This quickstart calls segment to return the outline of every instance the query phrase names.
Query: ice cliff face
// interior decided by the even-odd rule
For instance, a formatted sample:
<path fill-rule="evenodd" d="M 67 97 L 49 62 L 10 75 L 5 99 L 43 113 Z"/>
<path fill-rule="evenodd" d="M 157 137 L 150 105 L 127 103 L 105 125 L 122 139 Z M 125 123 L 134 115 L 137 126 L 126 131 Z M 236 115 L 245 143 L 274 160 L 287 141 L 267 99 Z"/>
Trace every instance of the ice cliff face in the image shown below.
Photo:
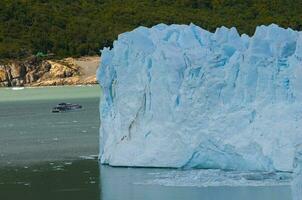
<path fill-rule="evenodd" d="M 302 32 L 281 28 L 275 25 L 257 27 L 255 34 L 251 37 L 244 34 L 240 36 L 235 28 L 218 28 L 214 34 L 194 25 L 168 25 L 160 24 L 151 28 L 140 27 L 131 32 L 121 34 L 111 50 L 106 47 L 102 52 L 102 63 L 97 75 L 103 91 L 100 110 L 101 114 L 101 162 L 116 166 L 180 167 L 189 168 L 214 168 L 236 170 L 284 171 L 293 171 L 299 164 L 298 158 L 302 153 Z"/>

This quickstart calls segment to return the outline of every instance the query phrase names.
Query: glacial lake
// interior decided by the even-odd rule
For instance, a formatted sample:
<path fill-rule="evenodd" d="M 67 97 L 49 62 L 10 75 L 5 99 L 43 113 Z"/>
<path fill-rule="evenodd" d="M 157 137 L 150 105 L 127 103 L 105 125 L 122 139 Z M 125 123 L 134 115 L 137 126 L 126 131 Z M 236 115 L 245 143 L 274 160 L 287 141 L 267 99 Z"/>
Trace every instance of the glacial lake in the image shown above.
<path fill-rule="evenodd" d="M 28 88 L 22 90 L 0 89 L 0 200 L 64 200 L 69 199 L 80 200 L 189 200 L 302 200 L 298 197 L 293 197 L 291 187 L 286 184 L 272 184 L 275 186 L 266 186 L 275 180 L 269 176 L 265 181 L 258 180 L 256 175 L 250 174 L 246 175 L 220 172 L 213 170 L 190 170 L 186 171 L 171 169 L 141 168 L 115 168 L 107 166 L 100 166 L 96 158 L 99 146 L 98 136 L 99 128 L 99 110 L 98 112 L 100 90 L 98 86 L 68 86 L 62 87 Z M 60 113 L 51 113 L 51 108 L 61 102 L 80 103 L 84 109 L 76 112 Z M 234 183 L 232 187 L 218 184 L 226 180 Z M 240 185 L 243 177 L 250 177 Z"/>

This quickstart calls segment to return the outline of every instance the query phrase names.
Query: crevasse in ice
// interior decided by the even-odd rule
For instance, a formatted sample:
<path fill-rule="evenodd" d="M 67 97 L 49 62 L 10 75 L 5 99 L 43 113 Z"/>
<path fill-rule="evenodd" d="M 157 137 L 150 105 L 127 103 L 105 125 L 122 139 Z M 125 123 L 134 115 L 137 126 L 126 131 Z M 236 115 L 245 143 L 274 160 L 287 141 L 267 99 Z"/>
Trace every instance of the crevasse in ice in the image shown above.
<path fill-rule="evenodd" d="M 240 35 L 235 28 L 220 27 L 213 33 L 194 25 L 169 25 L 160 24 L 150 28 L 140 27 L 132 31 L 121 34 L 115 42 L 112 49 L 103 48 L 101 65 L 97 76 L 103 91 L 100 108 L 101 118 L 100 138 L 101 144 L 101 162 L 115 166 L 136 166 L 159 167 L 208 168 L 249 171 L 294 171 L 299 165 L 298 158 L 302 153 L 302 32 L 282 28 L 276 25 L 262 26 L 257 27 L 254 36 Z"/>

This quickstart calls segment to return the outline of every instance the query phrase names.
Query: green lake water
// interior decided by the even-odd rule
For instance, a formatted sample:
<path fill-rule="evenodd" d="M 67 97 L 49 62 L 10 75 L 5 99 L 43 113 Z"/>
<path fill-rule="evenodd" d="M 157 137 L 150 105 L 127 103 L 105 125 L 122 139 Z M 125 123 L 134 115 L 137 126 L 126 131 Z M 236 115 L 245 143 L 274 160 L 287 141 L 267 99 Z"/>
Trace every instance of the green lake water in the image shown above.
<path fill-rule="evenodd" d="M 158 184 L 142 184 L 146 180 L 155 180 L 159 173 L 165 181 L 165 173 L 170 173 L 172 169 L 115 168 L 99 165 L 97 158 L 99 146 L 98 136 L 99 132 L 99 104 L 100 88 L 97 86 L 28 88 L 22 90 L 0 89 L 0 200 L 126 200 L 245 200 L 292 200 L 290 186 L 260 187 L 205 187 L 183 186 L 165 186 Z M 61 102 L 67 102 L 81 104 L 84 109 L 76 112 L 56 113 L 51 113 L 51 108 Z"/>
<path fill-rule="evenodd" d="M 0 165 L 14 165 L 22 163 L 29 163 L 54 160 L 63 160 L 74 159 L 83 156 L 98 155 L 99 114 L 99 102 L 100 90 L 98 86 L 84 87 L 58 87 L 32 88 L 16 91 L 9 89 L 0 89 Z M 82 105 L 83 109 L 75 112 L 59 113 L 52 113 L 50 109 L 61 102 L 77 103 Z"/>

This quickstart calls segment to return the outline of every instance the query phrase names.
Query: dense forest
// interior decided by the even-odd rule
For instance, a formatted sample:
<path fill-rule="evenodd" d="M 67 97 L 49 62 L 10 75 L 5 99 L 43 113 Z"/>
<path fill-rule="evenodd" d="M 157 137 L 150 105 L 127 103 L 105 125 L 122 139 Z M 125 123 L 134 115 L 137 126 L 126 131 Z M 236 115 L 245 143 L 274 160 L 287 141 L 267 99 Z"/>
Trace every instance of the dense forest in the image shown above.
<path fill-rule="evenodd" d="M 171 24 L 174 23 L 189 24 L 191 22 L 204 28 L 213 31 L 215 28 L 223 25 L 229 27 L 235 26 L 241 33 L 253 34 L 256 26 L 262 24 L 276 23 L 284 27 L 290 27 L 297 30 L 302 30 L 302 0 L 88 0 L 0 0 L 0 59 L 9 58 L 21 58 L 41 52 L 45 54 L 51 53 L 58 57 L 90 55 L 98 54 L 100 49 L 105 46 L 110 46 L 119 33 L 131 30 L 139 26 L 145 26 L 150 27 L 156 24 L 161 23 Z"/>

